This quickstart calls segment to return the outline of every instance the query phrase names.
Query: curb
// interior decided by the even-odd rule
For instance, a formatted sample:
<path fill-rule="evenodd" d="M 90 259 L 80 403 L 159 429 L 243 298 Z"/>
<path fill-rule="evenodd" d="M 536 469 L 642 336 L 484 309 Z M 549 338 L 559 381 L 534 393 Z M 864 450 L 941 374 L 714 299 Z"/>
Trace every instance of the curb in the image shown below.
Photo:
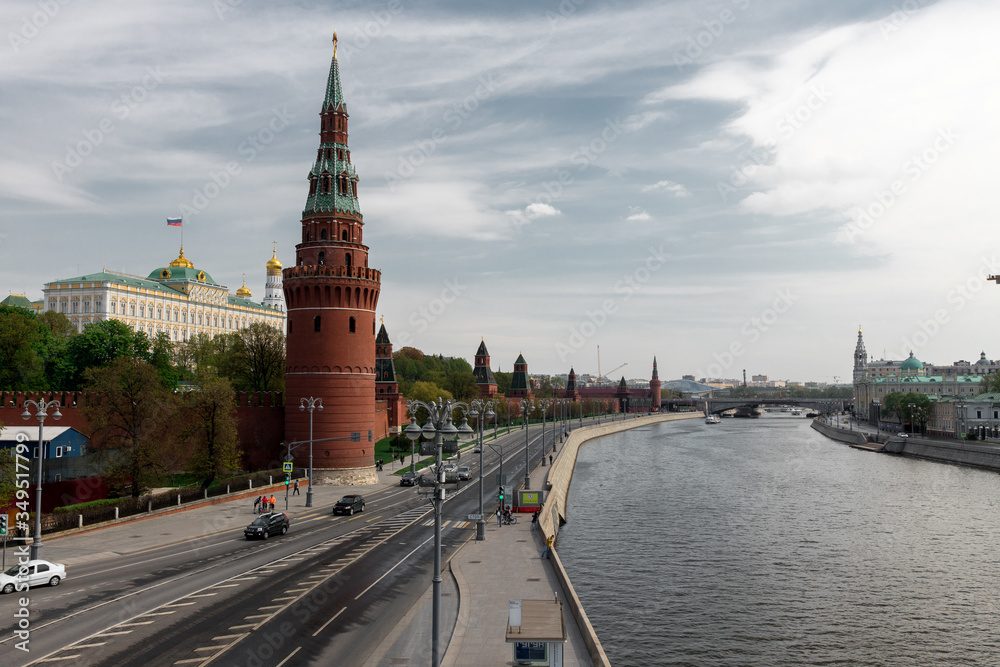
<path fill-rule="evenodd" d="M 449 570 L 456 585 L 458 593 L 456 621 L 447 647 L 441 662 L 442 667 L 453 667 L 456 663 L 459 652 L 464 643 L 471 616 L 471 592 L 466 579 L 455 559 L 459 552 L 469 544 L 468 540 L 449 560 Z"/>

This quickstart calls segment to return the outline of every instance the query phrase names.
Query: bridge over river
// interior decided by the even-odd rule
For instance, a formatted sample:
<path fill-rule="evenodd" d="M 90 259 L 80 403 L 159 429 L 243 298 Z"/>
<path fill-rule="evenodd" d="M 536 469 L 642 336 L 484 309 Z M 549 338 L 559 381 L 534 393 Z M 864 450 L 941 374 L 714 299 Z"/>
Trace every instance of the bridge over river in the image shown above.
<path fill-rule="evenodd" d="M 795 406 L 823 413 L 843 412 L 854 402 L 849 399 L 840 399 L 826 398 L 816 399 L 787 397 L 783 398 L 762 398 L 748 397 L 742 398 L 675 399 L 665 399 L 661 401 L 661 408 L 669 410 L 673 406 L 693 406 L 701 410 L 706 414 L 719 413 L 736 408 L 753 408 L 765 406 Z"/>

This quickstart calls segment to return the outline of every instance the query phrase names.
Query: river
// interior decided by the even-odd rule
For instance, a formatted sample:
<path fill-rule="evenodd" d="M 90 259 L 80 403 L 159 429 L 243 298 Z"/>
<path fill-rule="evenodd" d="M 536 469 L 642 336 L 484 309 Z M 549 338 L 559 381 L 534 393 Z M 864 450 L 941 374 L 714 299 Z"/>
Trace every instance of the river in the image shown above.
<path fill-rule="evenodd" d="M 808 419 L 770 412 L 759 419 L 726 419 L 714 426 L 699 420 L 664 423 L 600 438 L 582 446 L 568 498 L 569 517 L 558 538 L 558 552 L 613 665 L 795 665 L 1000 665 L 1000 603 L 1000 475 L 993 472 L 855 450 L 811 430 Z"/>

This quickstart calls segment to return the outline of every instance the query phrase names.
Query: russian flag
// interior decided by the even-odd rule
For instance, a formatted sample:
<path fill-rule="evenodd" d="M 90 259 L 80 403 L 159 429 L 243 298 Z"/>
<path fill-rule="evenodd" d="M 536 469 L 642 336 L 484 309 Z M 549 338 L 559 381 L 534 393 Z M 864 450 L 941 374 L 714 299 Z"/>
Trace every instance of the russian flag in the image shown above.
<path fill-rule="evenodd" d="M 182 226 L 182 218 L 167 218 L 167 226 Z"/>

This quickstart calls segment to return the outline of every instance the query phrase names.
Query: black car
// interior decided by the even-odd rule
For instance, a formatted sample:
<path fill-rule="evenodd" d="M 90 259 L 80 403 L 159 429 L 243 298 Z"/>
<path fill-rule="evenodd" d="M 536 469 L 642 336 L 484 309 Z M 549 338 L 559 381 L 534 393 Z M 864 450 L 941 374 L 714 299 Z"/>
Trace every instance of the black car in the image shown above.
<path fill-rule="evenodd" d="M 272 535 L 284 535 L 289 530 L 290 522 L 288 516 L 283 513 L 275 512 L 262 514 L 255 519 L 250 525 L 245 528 L 244 533 L 245 537 L 249 540 L 254 538 L 267 539 Z"/>
<path fill-rule="evenodd" d="M 413 486 L 418 484 L 420 475 L 418 473 L 411 471 L 406 471 L 401 477 L 400 482 L 400 486 Z"/>
<path fill-rule="evenodd" d="M 343 496 L 334 506 L 333 511 L 334 515 L 342 514 L 351 516 L 355 512 L 364 512 L 365 502 L 363 496 L 355 494 Z"/>

